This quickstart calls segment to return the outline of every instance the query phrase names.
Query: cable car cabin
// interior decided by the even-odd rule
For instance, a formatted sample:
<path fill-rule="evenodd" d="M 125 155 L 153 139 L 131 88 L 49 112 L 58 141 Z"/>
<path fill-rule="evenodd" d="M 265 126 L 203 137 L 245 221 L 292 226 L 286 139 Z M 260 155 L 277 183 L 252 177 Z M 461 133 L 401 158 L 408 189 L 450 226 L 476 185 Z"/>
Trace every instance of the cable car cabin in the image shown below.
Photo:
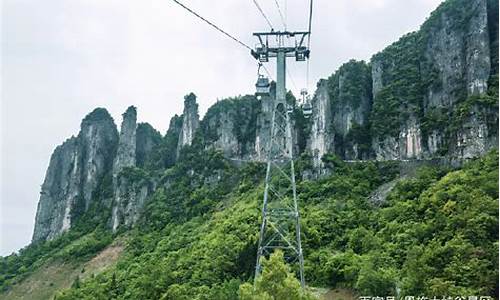
<path fill-rule="evenodd" d="M 263 76 L 264 75 L 259 75 L 257 82 L 255 85 L 256 87 L 256 96 L 269 96 L 270 92 L 270 84 L 269 79 Z"/>
<path fill-rule="evenodd" d="M 312 106 L 310 102 L 311 101 L 306 101 L 308 102 L 305 102 L 302 108 L 304 116 L 307 118 L 309 118 L 311 116 L 312 112 Z"/>
<path fill-rule="evenodd" d="M 293 113 L 293 109 L 292 105 L 287 105 L 287 112 L 288 114 L 292 114 Z"/>
<path fill-rule="evenodd" d="M 307 59 L 305 58 L 309 58 L 310 50 L 307 49 L 307 47 L 302 46 L 296 48 L 295 55 L 296 61 L 304 61 Z"/>

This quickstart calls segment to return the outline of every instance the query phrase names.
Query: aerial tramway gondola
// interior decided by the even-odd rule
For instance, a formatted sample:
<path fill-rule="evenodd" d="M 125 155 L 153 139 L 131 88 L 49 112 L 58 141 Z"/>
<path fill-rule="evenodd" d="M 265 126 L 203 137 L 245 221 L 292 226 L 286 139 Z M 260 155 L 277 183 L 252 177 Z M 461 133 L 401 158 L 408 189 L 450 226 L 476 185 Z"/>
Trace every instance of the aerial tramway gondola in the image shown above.
<path fill-rule="evenodd" d="M 307 89 L 303 89 L 301 90 L 302 102 L 302 109 L 304 117 L 308 118 L 311 116 L 312 112 L 312 106 L 311 102 Z"/>
<path fill-rule="evenodd" d="M 256 88 L 256 92 L 255 94 L 257 97 L 268 96 L 270 95 L 270 83 L 268 78 L 261 74 L 260 73 L 260 68 L 262 67 L 262 63 L 259 63 L 258 68 L 258 73 L 257 71 L 258 78 L 256 84 L 255 83 Z"/>

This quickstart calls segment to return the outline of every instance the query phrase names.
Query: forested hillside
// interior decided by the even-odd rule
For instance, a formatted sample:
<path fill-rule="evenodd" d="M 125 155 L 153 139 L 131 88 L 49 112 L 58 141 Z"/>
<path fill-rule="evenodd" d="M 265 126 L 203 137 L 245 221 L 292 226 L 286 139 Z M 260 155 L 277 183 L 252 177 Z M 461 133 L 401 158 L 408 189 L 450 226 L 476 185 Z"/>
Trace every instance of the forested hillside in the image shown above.
<path fill-rule="evenodd" d="M 396 163 L 370 163 L 348 164 L 330 156 L 324 159 L 335 171 L 333 175 L 317 181 L 301 181 L 298 186 L 302 198 L 301 205 L 307 280 L 309 286 L 344 287 L 366 295 L 394 295 L 399 288 L 403 295 L 425 294 L 430 295 L 495 295 L 498 291 L 498 154 L 494 152 L 457 170 L 435 167 L 422 167 L 415 177 L 399 181 L 384 203 L 376 205 L 366 200 L 373 190 L 399 175 Z M 58 293 L 58 299 L 237 299 L 240 284 L 253 279 L 259 215 L 259 203 L 262 193 L 262 168 L 256 164 L 249 164 L 237 170 L 219 152 L 204 153 L 204 158 L 186 150 L 184 160 L 163 174 L 162 180 L 169 183 L 169 188 L 156 189 L 138 226 L 130 232 L 120 232 L 112 236 L 99 228 L 76 239 L 78 233 L 75 229 L 48 243 L 27 248 L 18 255 L 2 259 L 2 285 L 4 290 L 49 260 L 86 260 L 111 242 L 113 238 L 124 238 L 127 246 L 117 264 L 100 274 L 73 284 L 72 288 Z M 136 180 L 141 180 L 149 175 L 135 171 Z M 220 180 L 207 183 L 214 174 L 219 174 Z"/>

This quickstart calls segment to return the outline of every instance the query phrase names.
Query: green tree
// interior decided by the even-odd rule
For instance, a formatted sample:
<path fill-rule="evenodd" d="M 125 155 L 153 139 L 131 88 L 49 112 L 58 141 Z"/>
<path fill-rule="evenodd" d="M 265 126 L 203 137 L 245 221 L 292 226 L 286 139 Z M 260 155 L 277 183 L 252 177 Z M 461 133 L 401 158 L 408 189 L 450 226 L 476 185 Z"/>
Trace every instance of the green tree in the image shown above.
<path fill-rule="evenodd" d="M 269 259 L 263 259 L 262 265 L 263 269 L 261 276 L 260 275 L 255 283 L 255 288 L 248 283 L 241 285 L 239 295 L 241 300 L 305 300 L 314 299 L 316 298 L 306 291 L 302 290 L 299 282 L 290 271 L 289 266 L 285 264 L 283 252 L 277 251 L 271 255 Z"/>

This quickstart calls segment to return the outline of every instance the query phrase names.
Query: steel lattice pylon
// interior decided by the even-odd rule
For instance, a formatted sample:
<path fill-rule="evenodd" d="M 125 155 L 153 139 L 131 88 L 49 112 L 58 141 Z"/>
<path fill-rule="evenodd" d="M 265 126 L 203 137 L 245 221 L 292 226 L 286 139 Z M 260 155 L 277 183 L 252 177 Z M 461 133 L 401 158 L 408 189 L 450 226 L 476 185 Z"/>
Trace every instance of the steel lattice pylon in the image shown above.
<path fill-rule="evenodd" d="M 290 115 L 291 109 L 286 100 L 286 57 L 295 57 L 297 61 L 302 61 L 300 55 L 304 54 L 307 58 L 310 52 L 302 46 L 302 42 L 308 32 L 273 32 L 269 33 L 256 33 L 262 46 L 253 52 L 253 56 L 262 57 L 266 62 L 269 57 L 276 57 L 277 64 L 276 97 L 270 97 L 274 100 L 271 125 L 271 135 L 267 150 L 267 166 L 262 211 L 262 220 L 259 237 L 255 275 L 255 280 L 260 276 L 262 269 L 262 258 L 268 256 L 276 249 L 282 250 L 288 263 L 293 264 L 298 264 L 298 268 L 301 285 L 304 289 L 305 283 L 301 241 L 300 218 L 298 209 L 293 154 L 293 144 Z M 293 47 L 284 47 L 283 42 L 283 37 L 301 35 L 301 43 Z M 279 42 L 277 47 L 271 48 L 261 39 L 263 37 L 276 36 Z"/>

